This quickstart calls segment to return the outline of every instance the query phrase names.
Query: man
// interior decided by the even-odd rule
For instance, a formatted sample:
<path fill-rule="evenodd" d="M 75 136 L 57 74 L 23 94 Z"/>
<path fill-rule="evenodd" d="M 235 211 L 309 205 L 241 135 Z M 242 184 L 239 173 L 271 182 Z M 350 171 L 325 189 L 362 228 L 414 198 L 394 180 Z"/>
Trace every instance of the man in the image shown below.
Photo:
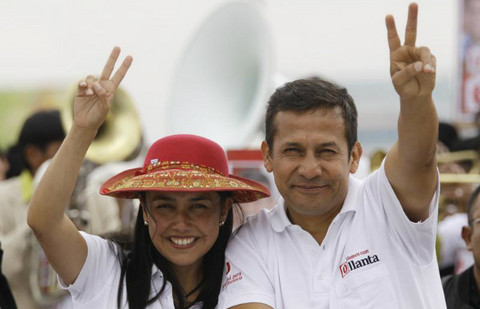
<path fill-rule="evenodd" d="M 470 197 L 467 206 L 468 226 L 463 227 L 462 232 L 462 237 L 467 245 L 467 249 L 473 252 L 474 260 L 474 264 L 463 272 L 458 275 L 452 275 L 448 276 L 443 279 L 443 285 L 448 309 L 469 309 L 480 308 L 480 292 L 479 288 L 480 284 L 480 212 L 480 187 L 477 187 Z"/>
<path fill-rule="evenodd" d="M 392 15 L 386 16 L 386 22 L 390 52 L 390 71 L 394 87 L 400 98 L 400 113 L 398 123 L 398 140 L 388 153 L 382 166 L 364 180 L 358 180 L 351 176 L 357 169 L 363 149 L 357 141 L 357 112 L 352 99 L 346 90 L 326 81 L 315 79 L 293 81 L 278 89 L 270 98 L 266 115 L 266 140 L 262 144 L 265 168 L 273 173 L 276 185 L 282 197 L 272 211 L 265 211 L 250 219 L 230 242 L 226 254 L 226 271 L 219 300 L 219 308 L 261 309 L 266 308 L 427 308 L 438 309 L 446 308 L 434 249 L 435 241 L 439 187 L 435 156 L 437 138 L 438 120 L 432 97 L 435 81 L 435 59 L 428 49 L 415 47 L 418 5 L 410 4 L 406 29 L 405 44 L 401 45 Z"/>

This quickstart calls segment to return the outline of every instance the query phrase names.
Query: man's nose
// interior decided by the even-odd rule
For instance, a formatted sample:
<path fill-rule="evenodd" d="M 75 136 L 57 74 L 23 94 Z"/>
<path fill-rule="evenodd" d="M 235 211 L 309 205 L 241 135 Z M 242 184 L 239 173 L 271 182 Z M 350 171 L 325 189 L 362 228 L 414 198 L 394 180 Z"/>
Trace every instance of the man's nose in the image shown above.
<path fill-rule="evenodd" d="M 312 179 L 320 175 L 321 173 L 321 166 L 318 159 L 312 154 L 307 154 L 301 161 L 298 170 L 299 174 L 307 179 Z"/>

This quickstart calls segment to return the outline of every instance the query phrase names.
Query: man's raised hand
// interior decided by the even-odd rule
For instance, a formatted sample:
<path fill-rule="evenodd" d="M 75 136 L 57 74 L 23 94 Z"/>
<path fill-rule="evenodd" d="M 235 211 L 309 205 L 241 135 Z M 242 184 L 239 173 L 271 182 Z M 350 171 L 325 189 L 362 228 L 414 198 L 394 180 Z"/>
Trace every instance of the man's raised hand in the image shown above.
<path fill-rule="evenodd" d="M 402 99 L 413 99 L 423 97 L 430 96 L 435 86 L 435 72 L 436 62 L 435 58 L 427 47 L 416 47 L 418 5 L 412 2 L 409 6 L 408 17 L 405 34 L 405 40 L 402 46 L 397 32 L 393 16 L 389 15 L 385 18 L 388 36 L 388 41 L 390 52 L 390 72 L 394 88 Z"/>

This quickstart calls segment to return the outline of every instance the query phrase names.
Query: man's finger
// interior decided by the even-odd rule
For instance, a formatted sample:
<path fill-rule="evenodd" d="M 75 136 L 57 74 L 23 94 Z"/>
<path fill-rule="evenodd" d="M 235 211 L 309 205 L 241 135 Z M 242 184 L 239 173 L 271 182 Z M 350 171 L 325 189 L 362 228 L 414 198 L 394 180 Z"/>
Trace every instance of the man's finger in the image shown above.
<path fill-rule="evenodd" d="M 431 54 L 430 50 L 426 47 L 420 47 L 415 49 L 416 58 L 423 62 L 424 66 L 423 71 L 427 73 L 433 73 L 435 70 L 436 65 L 436 61 L 435 57 Z"/>
<path fill-rule="evenodd" d="M 133 60 L 133 57 L 131 56 L 127 56 L 124 60 L 122 64 L 118 69 L 117 71 L 111 79 L 115 86 L 116 87 L 118 87 L 121 82 L 126 74 Z"/>
<path fill-rule="evenodd" d="M 78 85 L 78 89 L 83 89 L 87 88 L 87 83 L 84 81 L 79 81 Z"/>
<path fill-rule="evenodd" d="M 408 83 L 412 78 L 419 74 L 422 70 L 424 65 L 421 61 L 416 61 L 418 62 L 412 63 L 410 64 L 403 69 L 399 71 L 398 71 L 392 76 L 392 80 L 396 88 L 401 87 Z"/>
<path fill-rule="evenodd" d="M 385 19 L 386 27 L 387 28 L 388 42 L 390 51 L 393 51 L 400 47 L 400 41 L 396 28 L 394 19 L 392 15 L 387 15 Z"/>
<path fill-rule="evenodd" d="M 112 72 L 121 50 L 117 45 L 116 47 L 114 47 L 108 59 L 100 76 L 100 80 L 109 80 Z"/>
<path fill-rule="evenodd" d="M 417 34 L 417 22 L 418 10 L 418 6 L 416 3 L 412 3 L 409 5 L 408 18 L 405 33 L 405 45 L 411 46 L 415 46 Z"/>
<path fill-rule="evenodd" d="M 103 97 L 107 95 L 108 94 L 106 90 L 102 87 L 98 81 L 93 84 L 93 89 L 95 92 L 99 97 Z"/>

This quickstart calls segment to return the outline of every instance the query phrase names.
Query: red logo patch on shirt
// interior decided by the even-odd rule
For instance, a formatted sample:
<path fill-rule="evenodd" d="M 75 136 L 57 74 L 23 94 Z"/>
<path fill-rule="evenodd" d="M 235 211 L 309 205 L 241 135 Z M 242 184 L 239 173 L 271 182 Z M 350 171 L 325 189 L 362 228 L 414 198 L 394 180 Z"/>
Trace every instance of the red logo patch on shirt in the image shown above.
<path fill-rule="evenodd" d="M 339 266 L 340 272 L 343 278 L 352 271 L 357 269 L 380 261 L 377 255 L 370 255 L 368 250 L 363 250 L 347 257 L 346 256 L 346 261 Z"/>
<path fill-rule="evenodd" d="M 226 262 L 226 272 L 227 276 L 228 274 L 231 270 L 231 266 L 229 262 Z"/>

